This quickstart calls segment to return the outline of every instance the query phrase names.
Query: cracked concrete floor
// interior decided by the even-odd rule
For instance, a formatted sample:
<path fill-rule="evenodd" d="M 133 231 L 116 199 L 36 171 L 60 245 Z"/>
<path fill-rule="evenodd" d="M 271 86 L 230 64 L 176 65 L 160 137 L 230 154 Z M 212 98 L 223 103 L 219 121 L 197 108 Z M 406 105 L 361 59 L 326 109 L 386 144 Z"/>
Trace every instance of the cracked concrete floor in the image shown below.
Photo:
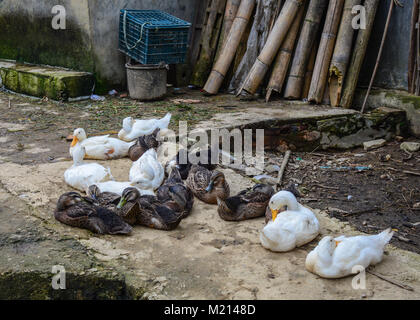
<path fill-rule="evenodd" d="M 137 288 L 145 288 L 147 294 L 142 298 L 157 299 L 358 299 L 363 297 L 375 299 L 419 299 L 420 256 L 388 245 L 384 261 L 374 270 L 385 276 L 413 287 L 415 292 L 407 291 L 368 274 L 366 290 L 352 290 L 351 277 L 338 280 L 325 280 L 307 272 L 303 266 L 307 253 L 316 245 L 316 241 L 294 251 L 282 254 L 267 251 L 259 244 L 259 233 L 264 224 L 264 218 L 236 223 L 220 220 L 215 207 L 196 200 L 191 216 L 184 220 L 176 230 L 168 232 L 159 231 L 136 226 L 132 235 L 127 237 L 99 236 L 63 225 L 54 220 L 52 213 L 58 196 L 69 189 L 62 180 L 63 171 L 71 164 L 67 161 L 32 166 L 9 163 L 0 163 L 0 182 L 3 192 L 15 197 L 31 211 L 28 215 L 37 218 L 60 238 L 76 240 L 83 245 L 98 264 L 111 267 L 126 278 L 127 284 Z M 316 211 L 322 227 L 322 235 L 357 234 L 349 225 L 330 218 L 322 212 Z M 229 169 L 223 169 L 234 193 L 253 184 L 250 180 Z M 127 159 L 108 162 L 116 179 L 125 179 L 131 162 Z M 6 223 L 4 212 L 14 208 L 2 209 L 2 224 Z M 9 230 L 9 238 L 17 235 Z"/>
<path fill-rule="evenodd" d="M 337 280 L 322 279 L 306 271 L 304 265 L 306 255 L 324 235 L 354 235 L 359 233 L 347 224 L 331 218 L 321 211 L 315 210 L 322 226 L 321 235 L 313 242 L 292 252 L 280 254 L 265 250 L 259 243 L 259 233 L 264 224 L 264 218 L 236 223 L 220 220 L 215 207 L 196 200 L 192 213 L 175 231 L 165 232 L 136 226 L 132 235 L 127 237 L 111 236 L 98 236 L 84 230 L 75 229 L 61 224 L 54 219 L 53 212 L 58 195 L 71 189 L 64 184 L 63 173 L 72 163 L 58 157 L 69 157 L 62 152 L 55 154 L 53 149 L 48 152 L 58 160 L 47 161 L 45 149 L 52 147 L 50 140 L 39 136 L 27 128 L 16 128 L 20 130 L 28 130 L 26 135 L 32 135 L 37 144 L 31 148 L 32 152 L 39 152 L 41 161 L 17 164 L 10 151 L 6 154 L 0 149 L 0 229 L 1 235 L 0 249 L 3 257 L 0 266 L 0 273 L 13 272 L 20 268 L 17 257 L 28 257 L 25 268 L 48 272 L 50 264 L 60 262 L 71 272 L 82 277 L 91 273 L 107 271 L 110 277 L 123 277 L 128 287 L 138 289 L 139 297 L 149 299 L 420 299 L 420 255 L 387 246 L 384 261 L 376 267 L 375 271 L 390 279 L 406 284 L 414 288 L 414 292 L 408 291 L 368 274 L 366 290 L 353 290 L 351 277 Z M 126 180 L 131 163 L 127 158 L 110 162 L 99 162 L 110 167 L 116 180 Z M 228 169 L 223 169 L 234 193 L 252 185 L 252 181 Z M 15 141 L 15 133 L 4 129 L 9 127 L 8 121 L 1 119 L 2 140 Z M 12 249 L 22 241 L 30 242 L 34 249 L 23 251 Z M 36 235 L 39 229 L 46 241 L 33 241 L 27 237 L 29 232 Z M 30 231 L 13 222 L 21 216 Z M 42 247 L 42 253 L 34 256 L 32 251 L 38 252 Z M 66 150 L 68 146 L 62 146 L 61 150 Z"/>

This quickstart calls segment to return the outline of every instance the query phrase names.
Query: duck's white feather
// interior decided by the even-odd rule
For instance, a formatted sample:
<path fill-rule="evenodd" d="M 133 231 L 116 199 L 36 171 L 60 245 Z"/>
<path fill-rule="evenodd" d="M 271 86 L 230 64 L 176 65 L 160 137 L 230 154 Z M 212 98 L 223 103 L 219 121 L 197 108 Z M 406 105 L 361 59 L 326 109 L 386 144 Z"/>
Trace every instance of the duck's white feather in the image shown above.
<path fill-rule="evenodd" d="M 78 141 L 76 145 L 81 145 L 79 146 L 85 147 L 86 153 L 85 158 L 89 159 L 104 160 L 115 159 L 122 158 L 128 156 L 128 149 L 136 142 L 126 142 L 115 138 L 111 138 L 109 135 L 97 136 L 87 138 L 84 130 L 80 128 L 75 130 L 74 136 L 78 138 Z M 70 147 L 70 155 L 74 155 L 73 154 L 74 147 Z"/>
<path fill-rule="evenodd" d="M 138 187 L 134 186 L 133 186 L 131 182 L 124 182 L 110 181 L 106 181 L 108 182 L 96 183 L 94 184 L 98 187 L 101 192 L 110 192 L 115 193 L 121 196 L 123 192 L 126 188 L 133 187 L 134 187 L 139 191 L 141 195 L 155 195 L 155 193 L 151 190 L 142 189 Z"/>
<path fill-rule="evenodd" d="M 128 141 L 132 141 L 136 139 L 141 136 L 148 135 L 152 134 L 157 128 L 162 129 L 167 129 L 169 125 L 171 118 L 171 113 L 167 113 L 162 119 L 149 119 L 145 120 L 135 119 L 128 118 L 124 119 L 123 127 L 119 132 L 118 136 L 121 140 Z"/>
<path fill-rule="evenodd" d="M 142 155 L 137 161 L 133 163 L 129 173 L 129 178 L 130 182 L 135 182 L 142 181 L 142 183 L 150 183 L 152 189 L 155 190 L 159 188 L 162 183 L 164 179 L 164 168 L 157 159 L 157 154 L 154 149 L 150 149 Z"/>
<path fill-rule="evenodd" d="M 64 173 L 64 178 L 66 183 L 76 189 L 80 191 L 85 191 L 89 186 L 107 179 L 113 179 L 109 168 L 106 168 L 101 165 L 97 163 L 83 163 L 82 159 L 84 158 L 85 152 L 84 147 L 76 146 L 76 149 L 73 155 L 74 165 L 68 169 Z"/>
<path fill-rule="evenodd" d="M 287 210 L 278 214 L 275 221 L 271 221 L 265 226 L 260 234 L 260 240 L 263 247 L 272 251 L 279 252 L 286 252 L 303 245 L 313 240 L 319 233 L 320 226 L 316 217 L 312 211 L 298 203 L 296 199 L 292 193 L 285 191 L 281 191 L 272 197 L 268 206 L 276 206 L 275 210 L 285 204 L 289 205 Z"/>
<path fill-rule="evenodd" d="M 382 261 L 383 257 L 383 251 L 386 244 L 391 240 L 393 233 L 390 228 L 377 235 L 348 237 L 342 236 L 334 239 L 331 237 L 324 237 L 320 242 L 317 247 L 308 254 L 306 261 L 306 266 L 307 270 L 325 278 L 338 278 L 347 276 L 353 274 L 353 267 L 358 266 L 366 268 L 370 265 L 374 265 Z M 340 243 L 336 245 L 336 241 Z"/>

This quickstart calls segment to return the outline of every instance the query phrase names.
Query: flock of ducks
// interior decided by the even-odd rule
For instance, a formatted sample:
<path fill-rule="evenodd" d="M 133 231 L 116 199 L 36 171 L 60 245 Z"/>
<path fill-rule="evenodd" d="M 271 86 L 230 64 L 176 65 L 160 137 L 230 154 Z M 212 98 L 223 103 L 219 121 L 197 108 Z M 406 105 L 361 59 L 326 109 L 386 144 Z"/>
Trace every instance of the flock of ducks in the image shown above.
<path fill-rule="evenodd" d="M 65 193 L 59 198 L 54 215 L 57 220 L 70 226 L 82 228 L 101 234 L 130 234 L 134 225 L 139 225 L 161 230 L 174 230 L 191 212 L 195 198 L 209 204 L 217 205 L 218 216 L 227 221 L 239 221 L 266 216 L 266 224 L 260 234 L 260 241 L 263 247 L 274 252 L 287 252 L 313 241 L 320 234 L 320 224 L 314 213 L 309 209 L 299 204 L 293 193 L 284 190 L 276 193 L 270 185 L 258 184 L 233 196 L 230 195 L 230 188 L 224 174 L 208 161 L 208 164 L 181 163 L 180 159 L 191 151 L 181 149 L 174 158 L 163 164 L 159 161 L 156 150 L 160 145 L 160 136 L 168 127 L 171 117 L 169 113 L 162 119 L 138 120 L 126 117 L 123 122 L 123 127 L 116 138 L 112 138 L 108 135 L 88 138 L 84 129 L 75 129 L 70 149 L 74 164 L 64 172 L 65 183 L 81 192 L 86 192 L 86 197 L 75 191 Z M 326 278 L 338 278 L 350 275 L 355 264 L 366 268 L 370 265 L 379 263 L 382 259 L 384 247 L 392 239 L 393 232 L 389 229 L 377 235 L 335 238 L 328 236 L 324 237 L 315 249 L 308 254 L 305 265 L 308 271 Z M 84 163 L 84 159 L 106 160 L 127 157 L 133 161 L 127 182 L 114 181 L 110 170 L 97 163 Z M 205 151 L 207 158 L 211 159 L 211 149 L 196 152 L 196 157 Z"/>

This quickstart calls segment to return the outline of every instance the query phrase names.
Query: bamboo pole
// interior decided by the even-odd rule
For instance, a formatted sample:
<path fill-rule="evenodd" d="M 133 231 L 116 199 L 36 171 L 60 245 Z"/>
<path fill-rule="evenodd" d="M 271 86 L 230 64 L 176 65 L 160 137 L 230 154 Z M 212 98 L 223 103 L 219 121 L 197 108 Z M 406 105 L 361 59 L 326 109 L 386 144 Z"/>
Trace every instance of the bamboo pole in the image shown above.
<path fill-rule="evenodd" d="M 217 60 L 203 90 L 209 94 L 217 94 L 220 87 L 232 61 L 234 58 L 235 54 L 254 8 L 255 4 L 255 0 L 242 0 L 235 19 L 233 23 L 225 45 L 221 51 L 220 57 Z"/>
<path fill-rule="evenodd" d="M 226 0 L 212 0 L 207 10 L 208 12 L 208 17 L 201 41 L 201 46 L 199 58 L 196 64 L 192 76 L 191 83 L 199 88 L 203 86 L 211 70 L 211 66 L 215 55 L 220 34 L 226 2 Z"/>
<path fill-rule="evenodd" d="M 227 0 L 223 22 L 220 38 L 219 37 L 218 47 L 215 60 L 219 58 L 221 50 L 225 44 L 227 38 L 240 5 L 241 0 Z"/>
<path fill-rule="evenodd" d="M 245 29 L 244 34 L 243 32 L 242 38 L 239 44 L 230 67 L 229 67 L 228 71 L 225 76 L 222 86 L 227 85 L 230 93 L 235 93 L 237 89 L 235 85 L 235 78 L 234 76 L 239 68 L 240 64 L 241 64 L 242 60 L 246 53 L 248 45 L 248 40 L 250 36 L 252 28 L 253 22 L 253 15 L 251 15 L 250 21 Z"/>
<path fill-rule="evenodd" d="M 318 44 L 315 42 L 310 56 L 306 71 L 304 78 L 304 83 L 302 91 L 302 98 L 307 100 L 308 96 L 311 82 L 312 79 L 315 62 L 318 49 Z"/>
<path fill-rule="evenodd" d="M 257 90 L 275 57 L 287 33 L 291 26 L 300 6 L 302 6 L 305 0 L 287 0 L 272 30 L 262 51 L 255 62 L 243 84 L 241 89 L 239 90 L 238 95 L 244 90 L 253 95 Z"/>
<path fill-rule="evenodd" d="M 233 89 L 237 90 L 242 85 L 259 54 L 265 45 L 268 37 L 271 31 L 270 28 L 278 18 L 275 16 L 276 8 L 279 4 L 278 0 L 259 0 L 256 8 L 251 30 L 247 42 L 247 49 L 238 66 L 231 80 L 230 85 Z"/>
<path fill-rule="evenodd" d="M 340 102 L 340 106 L 347 108 L 350 108 L 352 104 L 355 91 L 358 81 L 360 72 L 365 56 L 369 40 L 372 30 L 376 14 L 380 1 L 381 0 L 372 0 L 364 2 L 364 5 L 366 13 L 366 28 L 359 30 L 354 50 L 353 51 L 347 74 L 345 78 L 344 84 L 342 92 L 342 96 Z"/>
<path fill-rule="evenodd" d="M 332 108 L 339 106 L 344 78 L 346 74 L 349 61 L 350 61 L 353 38 L 355 30 L 352 25 L 352 21 L 354 16 L 352 12 L 353 7 L 361 4 L 362 0 L 345 0 L 343 15 L 340 26 L 334 51 L 329 70 L 329 95 Z"/>
<path fill-rule="evenodd" d="M 309 58 L 310 58 L 311 52 L 317 37 L 321 21 L 328 5 L 328 0 L 311 0 L 306 14 L 298 42 L 296 48 L 287 82 L 284 97 L 290 99 L 300 99 L 301 97 L 305 74 Z"/>
<path fill-rule="evenodd" d="M 316 60 L 309 92 L 308 99 L 310 102 L 314 102 L 318 104 L 323 101 L 331 59 L 333 52 L 344 4 L 344 0 L 331 0 L 328 9 L 320 44 Z"/>
<path fill-rule="evenodd" d="M 305 6 L 301 6 L 284 42 L 281 47 L 276 59 L 272 73 L 267 87 L 266 102 L 270 100 L 271 95 L 273 91 L 280 93 L 284 83 L 289 66 L 292 54 L 296 41 L 302 20 L 305 10 Z"/>

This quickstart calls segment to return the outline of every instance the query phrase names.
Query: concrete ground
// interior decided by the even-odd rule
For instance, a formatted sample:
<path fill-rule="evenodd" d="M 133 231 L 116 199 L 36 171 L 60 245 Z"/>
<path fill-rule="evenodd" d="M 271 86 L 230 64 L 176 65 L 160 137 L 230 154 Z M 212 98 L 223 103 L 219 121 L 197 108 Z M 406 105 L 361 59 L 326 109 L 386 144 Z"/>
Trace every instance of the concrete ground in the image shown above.
<path fill-rule="evenodd" d="M 1 298 L 19 297 L 42 298 L 56 297 L 57 293 L 50 288 L 52 274 L 51 267 L 57 264 L 64 266 L 69 275 L 69 293 L 63 292 L 64 297 L 79 298 L 205 299 L 420 299 L 420 255 L 387 245 L 384 261 L 373 270 L 391 280 L 413 287 L 414 291 L 406 290 L 370 274 L 366 274 L 366 290 L 353 290 L 351 277 L 337 280 L 322 279 L 306 271 L 304 263 L 307 254 L 324 235 L 353 235 L 359 233 L 349 225 L 331 218 L 324 212 L 315 210 L 322 227 L 321 234 L 314 242 L 288 253 L 279 254 L 265 250 L 259 243 L 259 233 L 264 225 L 264 218 L 241 222 L 227 222 L 220 219 L 214 206 L 205 204 L 196 199 L 192 213 L 175 231 L 165 232 L 135 226 L 132 236 L 100 236 L 61 224 L 54 219 L 53 212 L 59 195 L 71 189 L 63 182 L 63 173 L 71 165 L 67 152 L 68 142 L 52 140 L 51 135 L 59 136 L 59 126 L 49 128 L 46 136 L 15 119 L 0 118 L 1 145 L 0 158 L 0 285 Z M 234 194 L 253 184 L 251 180 L 229 169 L 223 169 Z M 131 162 L 127 159 L 99 163 L 110 167 L 114 177 L 118 180 L 126 180 Z M 9 96 L 0 93 L 0 114 L 7 114 Z M 35 142 L 21 152 L 9 150 L 20 141 Z M 25 99 L 25 108 L 38 107 L 37 103 Z M 75 117 L 67 126 L 78 126 Z M 48 105 L 49 111 L 57 111 L 55 105 Z M 215 113 L 213 118 L 220 119 L 222 115 Z M 26 159 L 20 163 L 19 157 Z M 109 130 L 119 130 L 113 127 Z"/>

